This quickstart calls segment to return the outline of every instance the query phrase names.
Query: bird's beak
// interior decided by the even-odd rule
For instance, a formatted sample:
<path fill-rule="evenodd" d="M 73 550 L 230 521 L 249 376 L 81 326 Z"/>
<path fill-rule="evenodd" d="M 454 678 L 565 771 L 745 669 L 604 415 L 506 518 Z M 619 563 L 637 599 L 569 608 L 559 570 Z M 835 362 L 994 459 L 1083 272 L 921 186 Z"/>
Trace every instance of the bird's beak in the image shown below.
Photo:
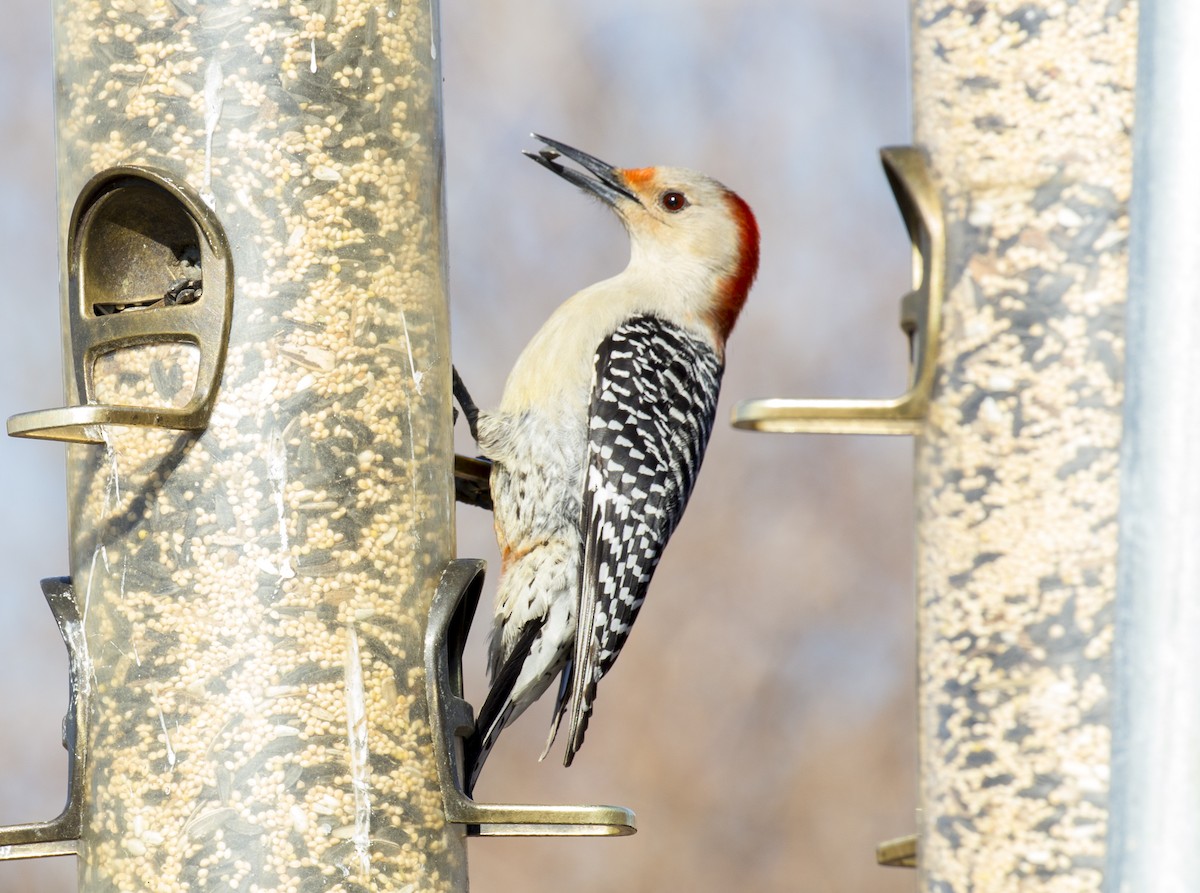
<path fill-rule="evenodd" d="M 586 153 L 552 139 L 536 134 L 530 134 L 537 140 L 549 147 L 536 153 L 525 151 L 526 156 L 587 192 L 595 195 L 614 207 L 624 198 L 641 205 L 640 200 L 629 190 L 623 177 L 618 169 Z M 594 175 L 594 179 L 578 171 L 566 167 L 557 160 L 561 156 L 569 158 Z"/>

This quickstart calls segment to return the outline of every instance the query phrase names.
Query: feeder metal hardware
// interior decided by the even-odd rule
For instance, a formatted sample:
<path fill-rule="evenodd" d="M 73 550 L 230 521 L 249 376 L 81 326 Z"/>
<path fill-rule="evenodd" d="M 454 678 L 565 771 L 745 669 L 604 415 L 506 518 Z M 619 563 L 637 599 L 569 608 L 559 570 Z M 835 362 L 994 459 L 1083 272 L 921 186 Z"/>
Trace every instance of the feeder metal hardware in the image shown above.
<path fill-rule="evenodd" d="M 79 607 L 69 578 L 49 578 L 41 581 L 42 590 L 57 623 L 68 653 L 70 672 L 70 690 L 68 710 L 63 722 L 63 744 L 68 752 L 68 799 L 62 813 L 52 821 L 0 827 L 0 860 L 6 860 L 77 854 L 82 824 L 82 813 L 88 743 L 86 720 L 89 708 L 90 677 L 85 636 Z"/>
<path fill-rule="evenodd" d="M 457 501 L 491 511 L 493 507 L 490 489 L 490 475 L 492 466 L 490 461 L 482 458 L 473 458 L 455 454 L 454 466 L 455 497 Z"/>
<path fill-rule="evenodd" d="M 138 166 L 120 166 L 96 174 L 82 190 L 73 210 L 68 237 L 68 297 L 66 317 L 74 368 L 74 396 L 80 404 L 20 414 L 8 419 L 8 433 L 12 436 L 84 443 L 101 443 L 103 426 L 132 426 L 197 431 L 205 429 L 215 401 L 226 352 L 233 299 L 233 276 L 231 256 L 224 233 L 213 212 L 181 180 L 166 172 Z M 164 343 L 193 344 L 200 350 L 195 393 L 182 409 L 98 404 L 93 376 L 96 361 L 105 354 L 125 348 Z"/>
<path fill-rule="evenodd" d="M 916 835 L 911 835 L 882 842 L 876 847 L 876 861 L 880 866 L 917 868 L 918 844 L 918 839 Z"/>
<path fill-rule="evenodd" d="M 880 151 L 882 163 L 913 244 L 913 289 L 901 301 L 901 326 L 910 339 L 910 381 L 908 390 L 898 398 L 882 400 L 848 399 L 809 400 L 791 399 L 760 399 L 741 402 L 734 408 L 733 427 L 766 432 L 912 435 L 918 434 L 927 410 L 933 386 L 940 335 L 945 268 L 945 233 L 940 199 L 922 152 L 914 147 L 886 147 Z"/>
<path fill-rule="evenodd" d="M 910 378 L 908 390 L 898 398 L 883 400 L 809 400 L 765 399 L 745 401 L 734 407 L 733 426 L 765 432 L 919 435 L 927 412 L 935 379 L 945 284 L 946 249 L 944 220 L 939 193 L 932 179 L 925 154 L 914 147 L 884 147 L 880 158 L 908 231 L 913 250 L 913 288 L 901 301 L 901 327 L 910 339 Z M 918 837 L 912 835 L 882 842 L 876 848 L 876 863 L 887 866 L 918 867 Z"/>
<path fill-rule="evenodd" d="M 460 739 L 474 729 L 473 707 L 463 698 L 462 655 L 483 584 L 485 563 L 477 559 L 454 559 L 446 567 L 433 600 L 426 639 L 427 686 L 431 726 L 447 820 L 466 825 L 469 836 L 621 836 L 635 833 L 635 816 L 629 809 L 612 806 L 556 806 L 487 804 L 475 802 L 464 794 Z"/>

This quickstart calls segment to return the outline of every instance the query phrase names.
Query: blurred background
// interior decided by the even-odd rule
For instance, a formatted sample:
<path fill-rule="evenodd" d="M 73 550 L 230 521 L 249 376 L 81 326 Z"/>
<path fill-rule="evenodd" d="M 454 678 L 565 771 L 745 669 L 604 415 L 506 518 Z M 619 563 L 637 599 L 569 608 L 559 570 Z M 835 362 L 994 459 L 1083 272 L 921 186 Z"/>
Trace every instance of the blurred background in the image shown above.
<path fill-rule="evenodd" d="M 539 704 L 503 736 L 476 791 L 481 800 L 620 803 L 638 812 L 639 834 L 624 840 L 476 840 L 470 846 L 473 893 L 676 889 L 883 893 L 915 890 L 915 872 L 874 865 L 875 843 L 915 831 L 915 682 L 910 439 L 757 435 L 733 430 L 726 420 L 735 401 L 756 396 L 892 396 L 903 388 L 907 348 L 897 325 L 899 299 L 909 285 L 909 247 L 877 157 L 879 146 L 909 142 L 907 3 L 902 0 L 615 0 L 592 4 L 537 0 L 496 5 L 444 0 L 441 7 L 454 360 L 482 406 L 496 405 L 510 364 L 542 321 L 566 295 L 623 267 L 628 243 L 615 217 L 519 155 L 535 129 L 622 166 L 670 164 L 702 169 L 738 191 L 756 211 L 762 234 L 761 273 L 730 345 L 719 420 L 693 501 L 661 565 L 636 631 L 601 693 L 587 745 L 569 771 L 556 755 L 539 764 L 550 704 Z M 39 578 L 67 573 L 63 447 L 0 436 L 0 823 L 49 819 L 65 800 L 65 756 L 58 743 L 67 685 L 65 652 L 38 588 Z M 0 416 L 61 404 L 50 22 L 47 0 L 6 0 L 0 51 Z M 67 893 L 76 889 L 73 859 L 0 862 L 0 891 Z M 460 506 L 459 554 L 497 562 L 488 514 Z M 470 645 L 469 697 L 484 696 L 484 637 L 480 628 Z"/>

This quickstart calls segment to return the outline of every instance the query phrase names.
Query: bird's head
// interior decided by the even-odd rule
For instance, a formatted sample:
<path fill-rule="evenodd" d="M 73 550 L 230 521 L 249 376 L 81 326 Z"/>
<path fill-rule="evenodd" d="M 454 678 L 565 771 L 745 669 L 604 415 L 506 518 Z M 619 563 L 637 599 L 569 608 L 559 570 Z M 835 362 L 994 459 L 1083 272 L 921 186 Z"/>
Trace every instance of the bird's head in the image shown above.
<path fill-rule="evenodd" d="M 666 282 L 678 283 L 706 302 L 704 313 L 723 342 L 737 319 L 757 271 L 759 255 L 759 236 L 756 221 L 748 205 L 734 192 L 702 173 L 674 167 L 616 168 L 588 154 L 551 139 L 533 135 L 549 148 L 525 155 L 614 208 L 631 236 L 633 263 L 653 269 Z M 564 166 L 558 159 L 566 156 L 580 165 L 587 173 Z"/>

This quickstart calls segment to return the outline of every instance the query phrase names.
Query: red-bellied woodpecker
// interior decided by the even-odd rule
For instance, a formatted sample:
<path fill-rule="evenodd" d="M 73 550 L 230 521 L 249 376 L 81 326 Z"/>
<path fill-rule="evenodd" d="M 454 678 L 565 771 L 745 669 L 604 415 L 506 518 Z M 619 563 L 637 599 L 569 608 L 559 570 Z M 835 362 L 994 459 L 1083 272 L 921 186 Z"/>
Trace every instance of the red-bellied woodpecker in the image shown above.
<path fill-rule="evenodd" d="M 735 193 L 701 173 L 666 167 L 618 169 L 567 145 L 534 135 L 549 148 L 528 156 L 614 208 L 631 238 L 631 259 L 622 273 L 580 291 L 559 307 L 522 352 L 507 381 L 498 411 L 479 413 L 456 375 L 455 391 L 481 450 L 493 463 L 491 489 L 502 564 L 489 651 L 490 689 L 466 747 L 467 785 L 470 791 L 498 734 L 562 675 L 546 752 L 554 741 L 564 711 L 570 719 L 564 764 L 569 766 L 583 739 L 598 683 L 617 658 L 641 606 L 657 563 L 687 504 L 713 425 L 727 341 L 758 268 L 758 230 L 750 208 Z M 558 162 L 562 155 L 580 165 L 590 176 Z"/>

